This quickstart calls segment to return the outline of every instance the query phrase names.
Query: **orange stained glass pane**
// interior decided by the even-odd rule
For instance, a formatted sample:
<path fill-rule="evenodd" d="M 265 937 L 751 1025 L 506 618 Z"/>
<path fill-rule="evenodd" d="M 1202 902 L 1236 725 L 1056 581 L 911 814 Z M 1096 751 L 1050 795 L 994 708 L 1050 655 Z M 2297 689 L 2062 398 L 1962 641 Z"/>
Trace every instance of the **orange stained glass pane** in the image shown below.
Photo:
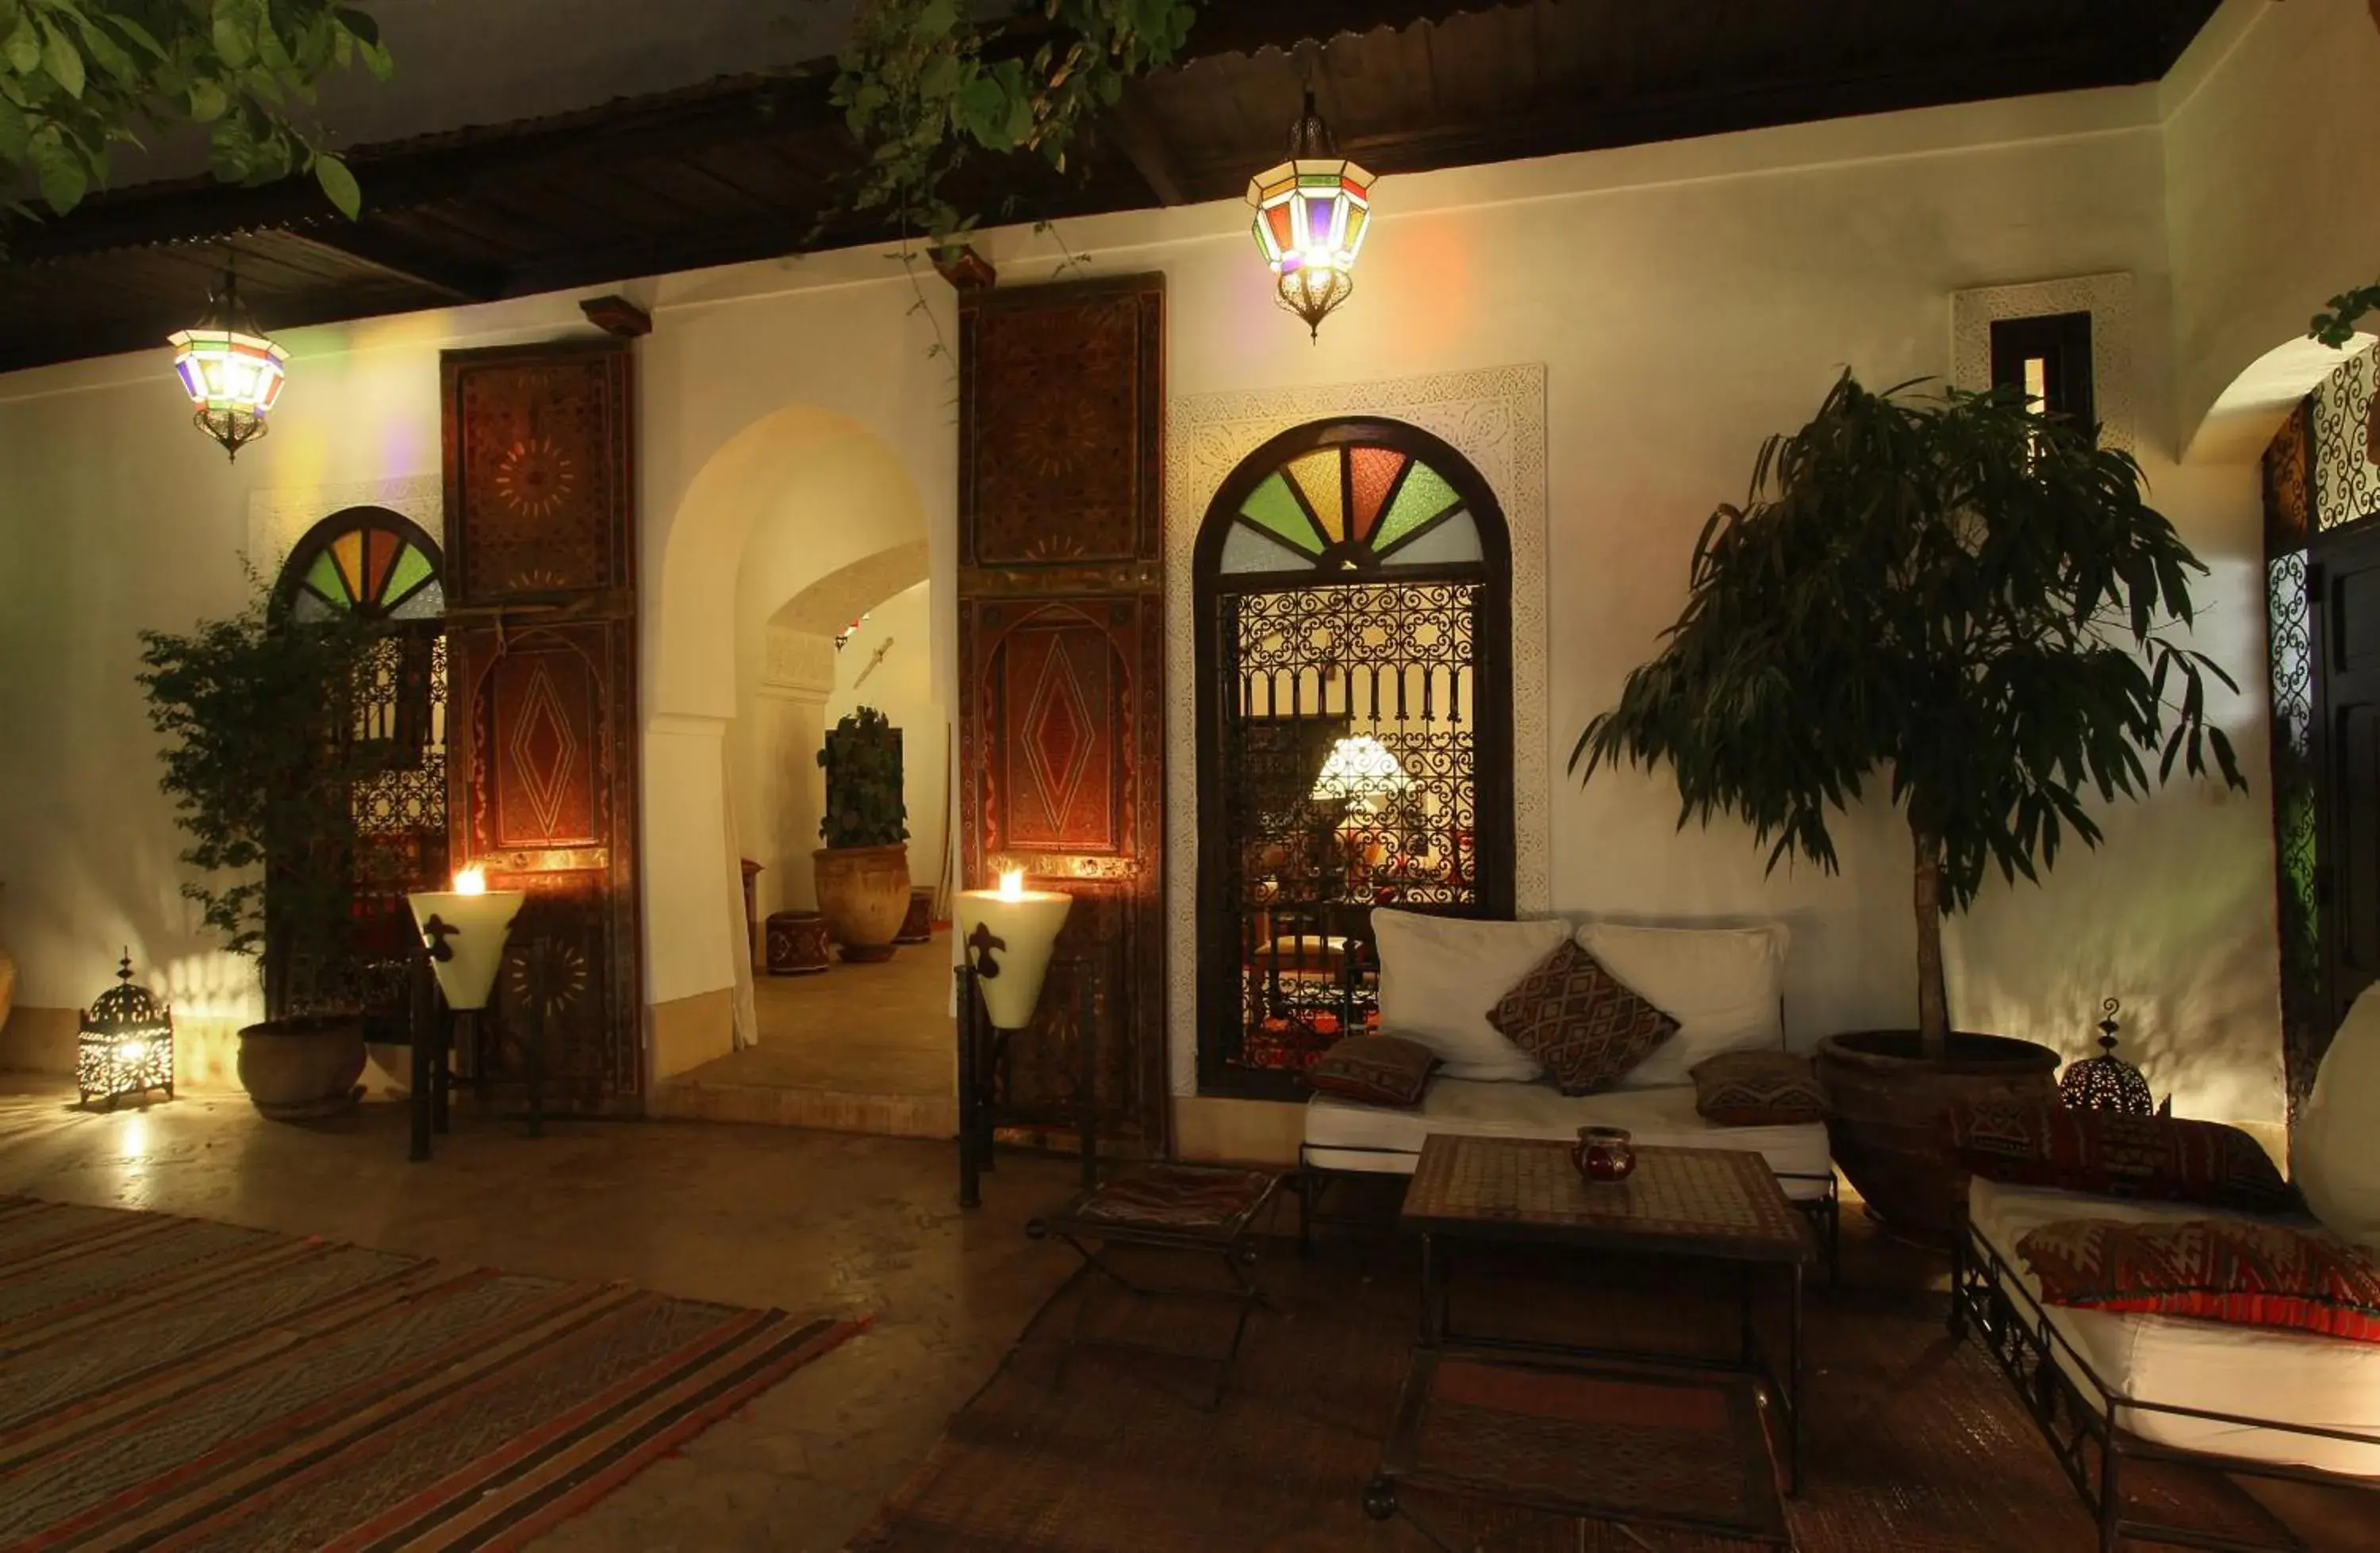
<path fill-rule="evenodd" d="M 1325 537 L 1333 543 L 1342 541 L 1348 537 L 1346 512 L 1341 475 L 1342 455 L 1335 447 L 1308 453 L 1290 461 L 1286 467 L 1321 526 Z"/>
<path fill-rule="evenodd" d="M 1408 462 L 1404 455 L 1391 449 L 1374 447 L 1354 447 L 1348 452 L 1354 537 L 1359 540 L 1369 540 L 1381 508 L 1400 469 Z"/>
<path fill-rule="evenodd" d="M 363 586 L 365 569 L 363 553 L 364 533 L 360 530 L 351 530 L 333 540 L 331 550 L 349 597 L 358 601 L 370 600 L 373 595 Z"/>
<path fill-rule="evenodd" d="M 366 529 L 365 560 L 366 598 L 376 601 L 382 596 L 390 568 L 401 542 L 395 533 L 383 529 Z"/>

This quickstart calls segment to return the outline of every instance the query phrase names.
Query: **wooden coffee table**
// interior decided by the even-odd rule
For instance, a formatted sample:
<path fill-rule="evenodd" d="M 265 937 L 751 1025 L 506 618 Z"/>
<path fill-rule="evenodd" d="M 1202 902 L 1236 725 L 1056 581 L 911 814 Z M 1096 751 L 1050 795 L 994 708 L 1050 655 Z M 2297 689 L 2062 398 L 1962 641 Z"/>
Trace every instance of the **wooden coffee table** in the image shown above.
<path fill-rule="evenodd" d="M 1635 1171 L 1624 1183 L 1589 1183 L 1577 1175 L 1563 1141 L 1435 1135 L 1427 1138 L 1404 1200 L 1401 1222 L 1421 1237 L 1423 1256 L 1422 1347 L 1424 1352 L 1457 1348 L 1745 1372 L 1766 1382 L 1767 1403 L 1782 1413 L 1786 1492 L 1799 1493 L 1803 1421 L 1803 1277 L 1819 1250 L 1808 1221 L 1785 1197 L 1762 1155 L 1748 1150 L 1639 1147 Z M 1732 1362 L 1583 1348 L 1450 1330 L 1449 1265 L 1455 1248 L 1464 1243 L 1526 1244 L 1737 1264 L 1742 1268 L 1739 1352 Z M 1761 1342 L 1755 1316 L 1759 1274 L 1776 1268 L 1789 1300 L 1789 1335 L 1784 1365 L 1776 1365 Z"/>

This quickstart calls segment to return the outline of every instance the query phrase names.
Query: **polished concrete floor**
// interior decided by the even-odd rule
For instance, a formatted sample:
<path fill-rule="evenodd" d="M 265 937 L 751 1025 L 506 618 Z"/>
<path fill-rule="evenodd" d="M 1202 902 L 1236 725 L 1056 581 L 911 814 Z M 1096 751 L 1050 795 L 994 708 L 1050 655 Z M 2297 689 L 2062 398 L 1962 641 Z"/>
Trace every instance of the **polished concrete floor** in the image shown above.
<path fill-rule="evenodd" d="M 955 1049 L 951 1006 L 953 965 L 947 928 L 925 944 L 900 947 L 891 961 L 871 965 L 835 964 L 824 974 L 795 977 L 761 976 L 755 980 L 760 1043 L 678 1075 L 655 1088 L 655 1109 L 662 1114 L 687 1119 L 772 1123 L 896 1135 L 946 1138 L 956 1133 Z"/>
<path fill-rule="evenodd" d="M 1023 1221 L 1062 1201 L 1074 1177 L 1071 1160 L 1003 1157 L 978 1212 L 958 1213 L 951 1149 L 925 1141 L 671 1122 L 556 1122 L 541 1140 L 461 1115 L 430 1164 L 407 1165 L 402 1110 L 380 1106 L 329 1123 L 266 1123 L 237 1095 L 190 1096 L 111 1115 L 77 1110 L 70 1085 L 0 1075 L 0 1193 L 185 1214 L 565 1278 L 627 1280 L 670 1293 L 806 1313 L 875 1313 L 875 1328 L 814 1363 L 537 1545 L 550 1553 L 789 1553 L 839 1548 L 930 1450 L 949 1416 L 987 1379 L 1029 1318 L 1073 1270 L 1067 1253 L 1024 1238 Z"/>

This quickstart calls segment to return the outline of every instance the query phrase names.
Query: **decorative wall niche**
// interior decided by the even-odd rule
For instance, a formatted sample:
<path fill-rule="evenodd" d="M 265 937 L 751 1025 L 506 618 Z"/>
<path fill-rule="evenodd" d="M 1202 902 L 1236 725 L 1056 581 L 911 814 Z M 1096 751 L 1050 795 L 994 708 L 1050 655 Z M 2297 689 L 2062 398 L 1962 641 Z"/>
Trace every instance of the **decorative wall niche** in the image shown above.
<path fill-rule="evenodd" d="M 2136 426 L 2132 339 L 2132 276 L 2128 273 L 2111 273 L 2053 281 L 1964 290 L 1952 294 L 1952 383 L 1972 392 L 1988 389 L 1994 382 L 1994 324 L 2018 321 L 2048 320 L 2064 315 L 2087 314 L 2091 365 L 2090 384 L 2103 447 L 2130 452 L 2135 450 Z"/>

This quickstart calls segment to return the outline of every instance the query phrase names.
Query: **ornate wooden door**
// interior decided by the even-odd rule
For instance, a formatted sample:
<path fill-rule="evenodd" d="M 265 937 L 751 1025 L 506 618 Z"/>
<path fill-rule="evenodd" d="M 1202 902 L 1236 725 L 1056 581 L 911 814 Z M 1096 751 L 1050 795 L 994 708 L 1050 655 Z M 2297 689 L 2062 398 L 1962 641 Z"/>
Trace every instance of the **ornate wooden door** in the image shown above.
<path fill-rule="evenodd" d="M 501 1077 L 517 1077 L 525 980 L 518 948 L 537 937 L 549 944 L 547 1104 L 583 1110 L 634 1110 L 641 1089 L 641 1000 L 636 888 L 637 783 L 632 358 L 624 341 L 448 352 L 442 357 L 449 603 L 451 847 L 455 867 L 482 866 L 492 886 L 528 892 L 498 989 L 492 1061 Z"/>
<path fill-rule="evenodd" d="M 1006 867 L 1023 867 L 1034 887 L 1065 889 L 1077 898 L 1058 952 L 1095 962 L 1109 993 L 1096 1041 L 1102 1133 L 1156 1154 L 1166 1149 L 1168 1116 L 1162 857 L 1164 716 L 1160 463 L 1164 313 L 1161 274 L 1064 285 L 965 292 L 961 299 L 960 621 L 963 883 L 974 888 Z M 1014 1038 L 1005 1116 L 1057 1125 L 1073 1121 L 1077 1080 L 1069 995 L 1053 978 L 1041 1023 Z"/>

